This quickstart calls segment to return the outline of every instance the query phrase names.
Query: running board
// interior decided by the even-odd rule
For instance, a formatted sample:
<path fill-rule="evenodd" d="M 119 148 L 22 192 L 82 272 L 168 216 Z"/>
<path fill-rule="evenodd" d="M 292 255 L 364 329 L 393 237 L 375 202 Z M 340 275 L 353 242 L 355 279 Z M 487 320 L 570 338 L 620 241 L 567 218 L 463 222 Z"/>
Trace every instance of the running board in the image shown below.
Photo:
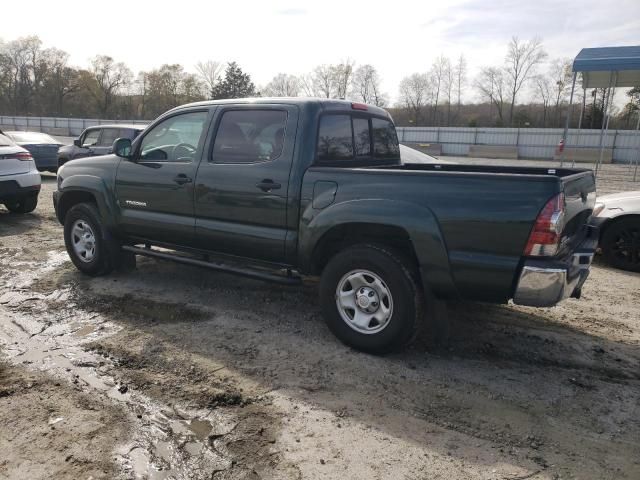
<path fill-rule="evenodd" d="M 295 276 L 286 276 L 259 271 L 254 269 L 238 267 L 234 266 L 186 257 L 169 253 L 161 252 L 147 248 L 124 245 L 122 249 L 133 253 L 139 255 L 168 260 L 189 265 L 202 267 L 255 279 L 272 282 L 284 285 L 301 285 L 302 281 L 301 277 Z"/>

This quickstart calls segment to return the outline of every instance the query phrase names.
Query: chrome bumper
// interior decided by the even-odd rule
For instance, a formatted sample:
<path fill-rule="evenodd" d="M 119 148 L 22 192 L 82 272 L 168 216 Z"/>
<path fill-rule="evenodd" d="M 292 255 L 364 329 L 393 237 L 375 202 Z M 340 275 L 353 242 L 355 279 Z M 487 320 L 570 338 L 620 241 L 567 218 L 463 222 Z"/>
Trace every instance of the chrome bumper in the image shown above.
<path fill-rule="evenodd" d="M 514 293 L 513 300 L 516 304 L 539 307 L 550 307 L 569 297 L 580 298 L 581 289 L 588 276 L 597 243 L 597 228 L 592 228 L 588 236 L 575 253 L 560 261 L 538 260 L 528 260 L 523 267 Z"/>

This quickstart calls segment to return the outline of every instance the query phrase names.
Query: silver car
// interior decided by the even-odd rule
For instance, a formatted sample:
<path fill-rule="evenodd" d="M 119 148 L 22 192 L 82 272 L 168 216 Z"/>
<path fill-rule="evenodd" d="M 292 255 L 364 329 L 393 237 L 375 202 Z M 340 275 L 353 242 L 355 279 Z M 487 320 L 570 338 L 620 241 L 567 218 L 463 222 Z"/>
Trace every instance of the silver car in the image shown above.
<path fill-rule="evenodd" d="M 8 210 L 14 213 L 29 213 L 36 208 L 41 185 L 41 178 L 31 153 L 18 145 L 5 135 L 0 134 L 0 203 L 3 203 Z"/>
<path fill-rule="evenodd" d="M 599 197 L 595 206 L 591 222 L 600 228 L 600 246 L 604 258 L 611 265 L 617 268 L 636 272 L 640 272 L 640 191 L 633 191 L 607 195 Z"/>

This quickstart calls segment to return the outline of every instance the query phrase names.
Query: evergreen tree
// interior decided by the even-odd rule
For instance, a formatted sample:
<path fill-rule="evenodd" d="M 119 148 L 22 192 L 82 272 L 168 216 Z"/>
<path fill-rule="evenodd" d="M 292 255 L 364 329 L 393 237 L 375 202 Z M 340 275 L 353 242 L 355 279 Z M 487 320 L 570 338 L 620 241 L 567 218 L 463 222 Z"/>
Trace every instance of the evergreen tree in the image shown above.
<path fill-rule="evenodd" d="M 212 92 L 213 94 L 213 99 L 219 99 L 242 98 L 256 95 L 255 87 L 251 79 L 250 75 L 243 72 L 236 62 L 230 62 L 226 69 L 224 79 L 215 86 Z"/>

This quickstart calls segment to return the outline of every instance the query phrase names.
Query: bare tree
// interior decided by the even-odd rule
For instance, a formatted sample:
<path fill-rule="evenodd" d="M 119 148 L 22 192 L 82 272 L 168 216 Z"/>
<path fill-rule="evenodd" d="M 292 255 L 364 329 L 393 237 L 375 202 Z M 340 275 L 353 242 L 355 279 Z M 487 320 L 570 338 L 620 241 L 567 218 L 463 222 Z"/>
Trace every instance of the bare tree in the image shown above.
<path fill-rule="evenodd" d="M 315 68 L 311 74 L 311 83 L 314 94 L 313 96 L 317 96 L 327 98 L 331 98 L 334 93 L 334 74 L 332 66 L 328 65 L 320 65 Z"/>
<path fill-rule="evenodd" d="M 541 39 L 536 37 L 527 42 L 523 42 L 513 36 L 508 46 L 508 51 L 505 60 L 505 72 L 508 80 L 510 101 L 509 123 L 512 125 L 514 109 L 517 97 L 523 86 L 535 72 L 536 67 L 546 58 L 547 54 L 543 49 Z"/>
<path fill-rule="evenodd" d="M 457 104 L 456 119 L 459 117 L 461 105 L 461 101 L 462 91 L 464 86 L 466 82 L 467 68 L 467 63 L 465 58 L 463 54 L 461 54 L 456 64 L 454 69 L 454 73 L 456 80 L 456 100 Z"/>
<path fill-rule="evenodd" d="M 448 58 L 447 58 L 444 66 L 443 79 L 443 85 L 444 93 L 446 98 L 447 104 L 446 126 L 450 126 L 451 112 L 451 107 L 452 93 L 454 86 L 455 78 L 454 71 Z"/>
<path fill-rule="evenodd" d="M 381 92 L 379 75 L 376 69 L 371 65 L 367 64 L 359 67 L 355 72 L 353 79 L 353 97 L 364 102 L 378 106 L 384 106 L 386 102 L 386 96 Z"/>
<path fill-rule="evenodd" d="M 348 98 L 350 93 L 349 88 L 350 88 L 355 66 L 355 60 L 347 59 L 340 63 L 331 67 L 332 82 L 335 89 L 335 94 L 337 98 L 342 99 Z"/>
<path fill-rule="evenodd" d="M 559 58 L 553 60 L 550 65 L 549 74 L 552 84 L 551 86 L 553 94 L 554 105 L 554 115 L 556 123 L 556 126 L 561 126 L 560 113 L 560 105 L 567 99 L 572 79 L 571 60 L 567 58 Z"/>
<path fill-rule="evenodd" d="M 419 121 L 420 111 L 425 107 L 428 96 L 429 80 L 426 74 L 415 73 L 402 79 L 399 86 L 400 100 L 408 110 L 412 111 L 414 125 L 417 126 Z"/>
<path fill-rule="evenodd" d="M 433 88 L 434 104 L 434 112 L 433 116 L 434 124 L 439 124 L 438 113 L 438 106 L 441 89 L 444 82 L 445 74 L 449 60 L 441 55 L 434 61 L 429 74 L 431 80 L 431 84 Z"/>
<path fill-rule="evenodd" d="M 196 68 L 198 75 L 207 88 L 209 98 L 213 98 L 213 91 L 221 79 L 224 70 L 224 66 L 222 62 L 209 60 L 205 62 L 199 62 L 196 64 Z"/>
<path fill-rule="evenodd" d="M 132 72 L 124 63 L 115 61 L 112 57 L 105 55 L 98 55 L 91 60 L 91 69 L 92 79 L 95 80 L 95 88 L 89 88 L 96 102 L 100 115 L 107 116 L 111 109 L 115 97 L 118 93 L 132 78 Z"/>
<path fill-rule="evenodd" d="M 300 81 L 296 76 L 283 73 L 279 73 L 267 84 L 262 93 L 266 96 L 281 97 L 293 97 L 298 96 L 301 88 Z"/>
<path fill-rule="evenodd" d="M 504 109 L 506 93 L 506 84 L 505 73 L 502 69 L 494 67 L 484 67 L 478 76 L 475 81 L 475 86 L 480 93 L 482 98 L 488 100 L 491 105 L 495 105 L 498 113 L 499 124 L 504 125 Z"/>
<path fill-rule="evenodd" d="M 551 100 L 552 92 L 552 88 L 549 80 L 546 76 L 539 75 L 534 78 L 535 83 L 535 87 L 536 95 L 541 101 L 543 106 L 543 111 L 542 128 L 546 127 L 547 114 L 549 105 Z"/>

